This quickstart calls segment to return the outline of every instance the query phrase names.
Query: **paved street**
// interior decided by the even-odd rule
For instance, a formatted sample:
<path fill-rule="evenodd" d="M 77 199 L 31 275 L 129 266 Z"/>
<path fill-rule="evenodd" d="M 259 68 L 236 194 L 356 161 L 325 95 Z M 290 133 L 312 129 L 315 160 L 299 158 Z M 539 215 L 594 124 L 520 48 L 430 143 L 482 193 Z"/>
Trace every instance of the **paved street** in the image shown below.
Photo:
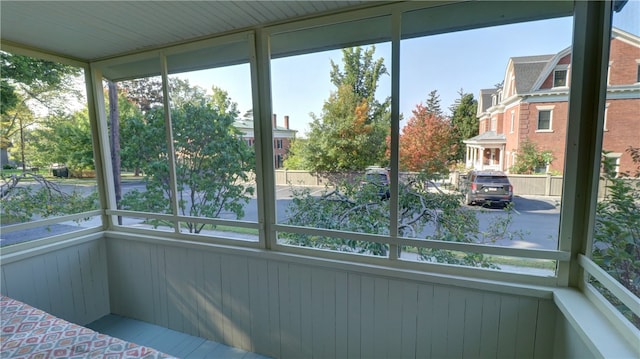
<path fill-rule="evenodd" d="M 522 237 L 513 240 L 505 239 L 495 242 L 496 245 L 524 248 L 549 249 L 556 249 L 559 224 L 559 198 L 551 197 L 515 196 L 514 203 L 513 222 L 510 228 L 511 232 L 520 233 Z M 3 245 L 20 241 L 26 238 L 35 238 L 78 229 L 78 224 L 66 223 L 38 229 L 29 230 L 29 235 L 25 235 L 25 231 L 3 234 L 1 239 Z M 288 186 L 277 186 L 275 190 L 276 198 L 276 214 L 278 223 L 285 223 L 287 214 L 287 209 L 292 199 L 292 188 Z M 490 208 L 479 206 L 467 206 L 469 210 L 476 211 L 481 224 L 481 230 L 487 230 L 488 223 L 506 215 L 505 211 L 500 208 Z M 253 197 L 245 207 L 245 215 L 243 220 L 250 221 L 257 221 L 257 200 Z M 135 189 L 144 190 L 143 182 L 123 182 L 123 193 Z M 307 187 L 311 194 L 321 194 L 325 187 Z M 81 222 L 80 227 L 96 225 L 97 218 L 89 223 Z M 221 218 L 235 219 L 235 215 L 228 213 Z M 429 234 L 430 228 L 425 228 L 423 235 Z M 43 233 L 38 236 L 38 231 Z"/>

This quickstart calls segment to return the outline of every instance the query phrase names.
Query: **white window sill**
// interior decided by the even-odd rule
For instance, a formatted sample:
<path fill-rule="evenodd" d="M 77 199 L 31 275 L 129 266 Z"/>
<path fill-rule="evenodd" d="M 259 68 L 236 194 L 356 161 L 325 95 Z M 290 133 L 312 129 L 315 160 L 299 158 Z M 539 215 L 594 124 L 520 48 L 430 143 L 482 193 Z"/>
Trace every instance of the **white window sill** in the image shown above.
<path fill-rule="evenodd" d="M 534 132 L 539 133 L 552 133 L 555 131 L 551 130 L 537 130 Z"/>

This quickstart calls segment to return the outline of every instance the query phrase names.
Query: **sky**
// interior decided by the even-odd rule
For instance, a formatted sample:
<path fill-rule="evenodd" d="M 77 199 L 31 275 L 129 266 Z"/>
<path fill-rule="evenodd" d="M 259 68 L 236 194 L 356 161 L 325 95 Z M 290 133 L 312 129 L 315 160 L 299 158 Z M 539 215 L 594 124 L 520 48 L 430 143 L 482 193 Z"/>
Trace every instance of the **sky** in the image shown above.
<path fill-rule="evenodd" d="M 441 101 L 441 107 L 447 114 L 458 95 L 460 89 L 473 94 L 477 100 L 480 89 L 492 88 L 503 80 L 509 57 L 554 54 L 570 46 L 572 39 L 572 17 L 561 18 L 484 28 L 405 40 L 401 40 L 400 57 L 400 110 L 406 121 L 411 115 L 411 111 L 418 103 L 424 103 L 432 90 L 437 90 Z M 341 65 L 341 50 L 334 50 L 271 60 L 271 69 L 273 112 L 278 116 L 278 124 L 282 126 L 284 115 L 290 116 L 290 127 L 298 131 L 298 136 L 305 137 L 312 113 L 318 116 L 322 113 L 322 106 L 335 88 L 329 81 L 331 60 Z M 180 75 L 189 79 L 190 83 L 208 89 L 215 85 L 227 91 L 242 113 L 251 108 L 250 72 L 248 63 L 224 68 L 194 72 Z M 639 34 L 640 0 L 630 0 L 621 14 L 614 15 L 614 25 L 634 34 Z M 387 70 L 391 71 L 391 43 L 375 44 L 376 49 L 375 58 L 383 57 Z M 390 96 L 391 76 L 383 75 L 376 96 L 381 99 Z"/>

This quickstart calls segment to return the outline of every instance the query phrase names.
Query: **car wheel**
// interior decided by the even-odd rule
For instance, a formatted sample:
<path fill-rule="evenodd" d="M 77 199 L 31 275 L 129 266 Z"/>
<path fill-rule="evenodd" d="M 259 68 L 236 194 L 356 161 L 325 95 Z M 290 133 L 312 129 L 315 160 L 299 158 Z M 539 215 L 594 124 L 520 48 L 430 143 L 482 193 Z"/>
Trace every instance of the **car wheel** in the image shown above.
<path fill-rule="evenodd" d="M 473 201 L 472 202 L 471 196 L 469 192 L 467 192 L 465 198 L 465 203 L 468 205 L 472 205 Z"/>

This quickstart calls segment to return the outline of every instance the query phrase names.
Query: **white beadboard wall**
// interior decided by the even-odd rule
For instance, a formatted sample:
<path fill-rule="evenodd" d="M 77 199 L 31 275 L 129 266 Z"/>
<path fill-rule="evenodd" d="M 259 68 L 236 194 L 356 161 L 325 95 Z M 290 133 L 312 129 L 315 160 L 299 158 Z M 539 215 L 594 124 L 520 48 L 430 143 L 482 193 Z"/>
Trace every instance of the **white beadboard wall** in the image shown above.
<path fill-rule="evenodd" d="M 21 301 L 77 324 L 85 325 L 110 313 L 108 298 L 107 264 L 105 240 L 99 235 L 93 239 L 79 239 L 72 244 L 51 246 L 50 250 L 32 250 L 14 255 L 3 256 L 1 260 L 1 270 L 0 293 Z"/>
<path fill-rule="evenodd" d="M 397 278 L 375 274 L 303 264 L 283 259 L 262 258 L 258 255 L 243 255 L 242 251 L 220 250 L 160 242 L 107 238 L 109 289 L 111 312 L 153 323 L 277 358 L 495 358 L 553 358 L 556 320 L 559 312 L 552 300 L 493 292 Z"/>

